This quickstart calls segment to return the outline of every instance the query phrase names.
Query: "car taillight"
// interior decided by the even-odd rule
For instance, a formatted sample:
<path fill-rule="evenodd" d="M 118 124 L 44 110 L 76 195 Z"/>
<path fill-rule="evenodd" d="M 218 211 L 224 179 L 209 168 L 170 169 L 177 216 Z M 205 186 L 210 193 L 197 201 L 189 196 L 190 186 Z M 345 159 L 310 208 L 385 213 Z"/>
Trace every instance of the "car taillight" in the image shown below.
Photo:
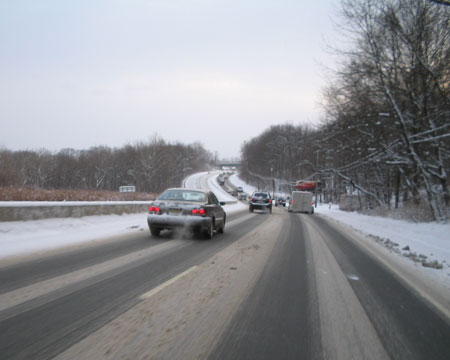
<path fill-rule="evenodd" d="M 253 202 L 253 198 L 250 197 L 249 201 L 250 200 L 252 202 Z"/>
<path fill-rule="evenodd" d="M 154 213 L 159 213 L 157 214 L 161 213 L 161 211 L 160 207 L 156 206 L 149 206 L 149 212 Z"/>
<path fill-rule="evenodd" d="M 206 212 L 204 208 L 196 208 L 191 211 L 192 215 L 205 216 L 206 216 Z"/>
<path fill-rule="evenodd" d="M 314 203 L 314 201 L 311 200 L 310 203 L 312 206 Z"/>
<path fill-rule="evenodd" d="M 269 203 L 272 203 L 272 199 L 269 199 Z"/>

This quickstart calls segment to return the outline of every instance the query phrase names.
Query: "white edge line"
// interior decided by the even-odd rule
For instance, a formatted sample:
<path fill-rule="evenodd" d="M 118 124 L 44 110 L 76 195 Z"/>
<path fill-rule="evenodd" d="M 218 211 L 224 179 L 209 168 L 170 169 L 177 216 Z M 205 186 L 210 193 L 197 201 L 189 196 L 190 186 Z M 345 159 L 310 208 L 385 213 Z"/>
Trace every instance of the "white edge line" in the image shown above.
<path fill-rule="evenodd" d="M 149 298 L 154 295 L 168 286 L 172 284 L 192 271 L 198 267 L 196 266 L 192 266 L 192 267 L 185 271 L 179 274 L 165 282 L 156 287 L 140 296 L 139 299 L 144 300 Z"/>

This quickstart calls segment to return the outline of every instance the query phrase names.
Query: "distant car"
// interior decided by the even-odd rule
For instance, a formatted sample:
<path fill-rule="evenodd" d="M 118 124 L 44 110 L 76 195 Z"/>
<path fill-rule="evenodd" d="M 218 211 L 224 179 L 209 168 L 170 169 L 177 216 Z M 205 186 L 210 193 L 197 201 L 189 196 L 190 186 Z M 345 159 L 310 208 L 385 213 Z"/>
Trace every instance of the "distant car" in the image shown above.
<path fill-rule="evenodd" d="M 280 206 L 285 206 L 286 204 L 286 199 L 283 197 L 278 197 L 276 200 L 275 206 L 282 205 Z"/>
<path fill-rule="evenodd" d="M 239 192 L 238 195 L 238 200 L 245 200 L 243 201 L 247 200 L 247 197 L 245 193 L 243 192 Z"/>
<path fill-rule="evenodd" d="M 236 186 L 236 190 L 239 192 L 243 192 L 244 191 L 242 187 L 238 186 L 237 188 Z"/>
<path fill-rule="evenodd" d="M 249 211 L 252 212 L 255 210 L 268 210 L 271 214 L 272 210 L 272 199 L 270 195 L 270 193 L 266 192 L 257 191 L 253 193 L 249 199 Z"/>
<path fill-rule="evenodd" d="M 211 239 L 215 231 L 223 234 L 226 221 L 226 214 L 222 206 L 226 204 L 219 201 L 213 192 L 194 189 L 176 188 L 172 188 L 166 190 L 154 201 L 149 205 L 147 220 L 150 231 L 153 236 L 159 236 L 162 230 L 173 230 L 179 228 L 187 228 L 198 234 L 203 233 L 207 239 Z"/>

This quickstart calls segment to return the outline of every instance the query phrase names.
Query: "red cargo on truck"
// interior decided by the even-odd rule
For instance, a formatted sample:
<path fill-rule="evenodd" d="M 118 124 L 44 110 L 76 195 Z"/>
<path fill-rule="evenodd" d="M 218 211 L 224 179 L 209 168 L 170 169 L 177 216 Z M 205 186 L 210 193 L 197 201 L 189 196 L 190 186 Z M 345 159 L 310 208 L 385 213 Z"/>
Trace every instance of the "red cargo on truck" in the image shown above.
<path fill-rule="evenodd" d="M 316 181 L 305 181 L 299 180 L 301 181 L 297 181 L 295 186 L 298 191 L 315 191 L 317 185 L 318 190 L 320 187 L 320 182 Z"/>

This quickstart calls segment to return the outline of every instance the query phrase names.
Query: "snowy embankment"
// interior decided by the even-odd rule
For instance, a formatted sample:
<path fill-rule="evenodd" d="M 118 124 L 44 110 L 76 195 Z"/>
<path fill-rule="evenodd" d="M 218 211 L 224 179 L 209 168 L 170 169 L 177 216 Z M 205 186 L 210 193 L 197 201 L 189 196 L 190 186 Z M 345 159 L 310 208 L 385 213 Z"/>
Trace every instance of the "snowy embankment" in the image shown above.
<path fill-rule="evenodd" d="M 340 211 L 337 206 L 321 205 L 316 209 L 317 213 L 331 218 L 367 236 L 372 240 L 387 248 L 393 252 L 404 258 L 408 258 L 423 267 L 442 268 L 439 272 L 447 278 L 450 284 L 450 224 L 432 223 L 416 223 L 375 216 L 364 215 L 353 212 Z"/>
<path fill-rule="evenodd" d="M 0 259 L 15 255 L 37 252 L 62 247 L 79 243 L 94 241 L 117 235 L 121 235 L 135 231 L 142 231 L 147 228 L 146 219 L 146 213 L 140 213 L 138 214 L 86 216 L 79 218 L 60 218 L 24 221 L 0 222 Z"/>
<path fill-rule="evenodd" d="M 253 192 L 257 190 L 255 187 L 246 183 L 242 180 L 235 174 L 234 174 L 229 177 L 229 179 L 230 183 L 236 187 L 242 187 L 244 191 L 247 195 L 251 195 Z"/>
<path fill-rule="evenodd" d="M 81 243 L 101 240 L 109 237 L 123 235 L 134 232 L 134 233 L 148 231 L 146 212 L 136 213 L 137 214 L 87 216 L 76 218 L 59 218 L 36 220 L 0 222 L 0 259 L 12 256 L 48 250 Z M 187 178 L 184 183 L 186 187 L 205 189 L 212 189 L 222 202 L 230 196 L 214 183 L 218 173 L 210 173 L 206 172 L 197 174 Z M 246 205 L 238 202 L 234 204 L 228 204 L 223 206 L 228 214 L 246 209 Z M 15 206 L 25 205 L 29 207 L 39 206 L 40 202 L 17 202 Z M 62 202 L 53 202 L 46 205 L 59 207 Z M 92 204 L 99 205 L 99 201 Z"/>

